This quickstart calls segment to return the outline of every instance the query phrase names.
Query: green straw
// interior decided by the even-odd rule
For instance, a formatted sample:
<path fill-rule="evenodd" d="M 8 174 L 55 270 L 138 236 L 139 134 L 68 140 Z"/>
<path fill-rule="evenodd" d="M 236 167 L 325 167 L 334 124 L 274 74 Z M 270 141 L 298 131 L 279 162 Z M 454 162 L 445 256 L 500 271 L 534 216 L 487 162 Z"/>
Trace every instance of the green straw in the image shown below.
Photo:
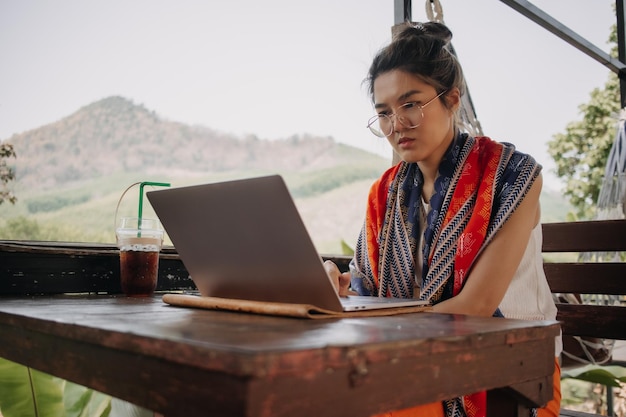
<path fill-rule="evenodd" d="M 157 186 L 168 187 L 172 184 L 168 183 L 154 182 L 141 182 L 140 185 L 139 194 L 138 217 L 138 232 L 137 237 L 141 237 L 142 214 L 143 212 L 143 194 L 144 186 L 148 185 L 153 186 Z"/>

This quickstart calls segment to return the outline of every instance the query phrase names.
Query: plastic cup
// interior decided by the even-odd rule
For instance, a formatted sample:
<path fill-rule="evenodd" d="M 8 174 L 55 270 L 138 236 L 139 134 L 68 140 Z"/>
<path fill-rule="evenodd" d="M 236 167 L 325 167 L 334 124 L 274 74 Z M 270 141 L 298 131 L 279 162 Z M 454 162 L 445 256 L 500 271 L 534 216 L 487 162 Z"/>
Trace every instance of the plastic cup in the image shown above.
<path fill-rule="evenodd" d="M 121 286 L 123 293 L 130 297 L 150 297 L 156 289 L 158 277 L 159 254 L 162 247 L 164 232 L 158 220 L 150 219 L 128 218 L 120 218 L 120 223 L 116 231 L 117 244 L 120 251 L 120 268 Z"/>

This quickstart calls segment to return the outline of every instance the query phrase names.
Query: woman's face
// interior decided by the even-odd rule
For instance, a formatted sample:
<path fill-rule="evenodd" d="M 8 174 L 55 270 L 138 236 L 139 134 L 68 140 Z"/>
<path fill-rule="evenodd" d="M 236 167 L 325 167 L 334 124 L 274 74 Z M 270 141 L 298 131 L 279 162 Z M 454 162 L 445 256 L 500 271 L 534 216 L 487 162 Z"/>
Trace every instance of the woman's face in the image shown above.
<path fill-rule="evenodd" d="M 459 104 L 459 93 L 457 89 L 446 92 L 439 98 L 433 99 L 439 94 L 434 87 L 420 80 L 411 74 L 400 70 L 393 70 L 380 75 L 375 79 L 373 88 L 375 109 L 380 114 L 390 115 L 393 122 L 393 131 L 386 137 L 401 159 L 409 163 L 418 162 L 438 167 L 440 161 L 451 142 L 454 136 L 454 112 Z M 399 122 L 395 114 L 399 108 L 408 103 L 414 103 L 423 106 L 428 103 L 422 110 L 423 116 L 417 127 L 412 128 L 406 126 Z M 441 101 L 447 100 L 448 107 Z M 408 126 L 412 124 L 405 122 Z"/>

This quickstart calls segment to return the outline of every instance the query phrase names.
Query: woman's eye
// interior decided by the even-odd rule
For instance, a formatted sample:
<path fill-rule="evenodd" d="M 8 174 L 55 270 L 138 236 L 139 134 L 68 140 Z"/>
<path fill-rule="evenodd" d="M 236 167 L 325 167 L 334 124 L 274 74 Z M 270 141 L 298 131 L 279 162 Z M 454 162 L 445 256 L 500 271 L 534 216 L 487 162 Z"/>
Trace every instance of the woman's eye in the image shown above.
<path fill-rule="evenodd" d="M 409 103 L 406 103 L 402 106 L 405 110 L 409 110 L 413 108 L 418 107 L 420 106 L 418 102 L 407 102 Z"/>

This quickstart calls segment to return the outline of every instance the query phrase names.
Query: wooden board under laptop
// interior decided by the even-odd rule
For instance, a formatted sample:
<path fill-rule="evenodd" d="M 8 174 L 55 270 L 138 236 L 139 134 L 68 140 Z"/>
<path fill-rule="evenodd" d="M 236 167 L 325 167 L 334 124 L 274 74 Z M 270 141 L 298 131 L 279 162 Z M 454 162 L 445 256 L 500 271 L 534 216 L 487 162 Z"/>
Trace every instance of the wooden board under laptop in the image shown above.
<path fill-rule="evenodd" d="M 430 310 L 430 306 L 410 306 L 337 312 L 306 304 L 284 303 L 231 299 L 184 294 L 166 294 L 162 297 L 164 302 L 174 306 L 242 312 L 257 314 L 303 318 L 316 319 L 382 316 L 420 312 Z"/>

